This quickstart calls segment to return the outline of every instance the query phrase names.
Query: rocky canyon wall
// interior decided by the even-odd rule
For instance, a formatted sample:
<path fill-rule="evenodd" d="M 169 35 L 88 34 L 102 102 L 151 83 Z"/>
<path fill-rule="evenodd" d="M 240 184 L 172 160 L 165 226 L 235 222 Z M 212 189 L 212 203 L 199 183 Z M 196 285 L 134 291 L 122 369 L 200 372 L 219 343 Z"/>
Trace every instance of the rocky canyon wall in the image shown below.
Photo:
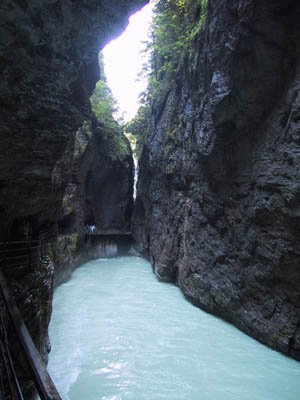
<path fill-rule="evenodd" d="M 0 129 L 1 141 L 0 164 L 0 242 L 33 239 L 44 239 L 43 261 L 31 263 L 30 269 L 23 266 L 6 273 L 22 314 L 37 345 L 45 359 L 48 349 L 47 328 L 50 316 L 53 287 L 53 265 L 48 256 L 52 256 L 55 267 L 61 250 L 65 253 L 63 263 L 73 256 L 74 240 L 68 239 L 54 244 L 55 250 L 50 247 L 60 231 L 64 232 L 71 226 L 65 220 L 69 213 L 61 206 L 66 197 L 65 189 L 74 177 L 74 168 L 79 167 L 74 160 L 75 133 L 85 120 L 92 120 L 89 98 L 99 77 L 98 52 L 109 40 L 122 32 L 128 22 L 129 15 L 147 2 L 139 0 L 108 1 L 90 0 L 36 0 L 32 1 L 12 0 L 2 0 L 0 6 L 0 78 Z M 98 132 L 97 138 L 91 138 L 90 149 L 97 140 L 103 144 L 101 155 L 87 150 L 95 165 L 83 162 L 86 176 L 94 176 L 100 168 L 102 178 L 114 168 L 107 158 L 103 161 L 105 145 Z M 114 227 L 125 215 L 130 216 L 130 204 L 115 201 L 118 216 L 115 220 L 112 212 L 106 222 L 114 221 Z M 27 367 L 15 351 L 17 368 L 23 378 L 23 386 L 28 387 Z M 86 185 L 82 202 L 95 202 L 89 186 L 91 182 L 84 178 L 83 186 Z M 118 170 L 123 177 L 130 173 L 130 160 L 127 170 L 123 171 L 124 163 Z M 15 339 L 12 335 L 11 347 L 15 346 Z M 114 201 L 107 194 L 106 201 Z M 102 191 L 97 185 L 97 194 Z M 78 223 L 83 225 L 84 217 Z M 107 185 L 111 189 L 112 181 Z M 78 168 L 75 175 L 79 176 Z"/>
<path fill-rule="evenodd" d="M 82 149 L 81 154 L 75 156 L 72 169 L 72 177 L 67 188 L 63 202 L 64 208 L 64 217 L 58 222 L 63 232 L 70 229 L 74 232 L 85 233 L 87 225 L 95 225 L 98 232 L 107 233 L 127 231 L 130 229 L 130 221 L 133 208 L 133 184 L 134 166 L 130 144 L 124 135 L 122 139 L 122 145 L 127 149 L 122 153 L 118 152 L 118 148 L 112 144 L 113 138 L 105 133 L 105 127 L 101 126 L 95 117 L 88 121 L 77 131 L 76 142 Z"/>
<path fill-rule="evenodd" d="M 72 168 L 71 178 L 65 191 L 62 210 L 58 223 L 58 229 L 59 237 L 64 237 L 69 244 L 63 247 L 69 249 L 76 241 L 76 251 L 69 263 L 56 269 L 56 278 L 61 281 L 60 275 L 64 281 L 75 267 L 91 259 L 100 257 L 99 252 L 94 249 L 94 243 L 96 247 L 100 239 L 95 243 L 88 235 L 90 226 L 95 226 L 95 233 L 103 235 L 121 234 L 130 231 L 130 225 L 133 208 L 133 187 L 134 165 L 130 145 L 125 136 L 117 137 L 117 144 L 122 139 L 122 153 L 116 144 L 116 138 L 106 134 L 105 129 L 96 118 L 92 117 L 91 120 L 85 122 L 78 130 L 76 135 L 75 156 Z M 61 256 L 56 258 L 64 259 L 64 255 L 59 251 Z"/>
<path fill-rule="evenodd" d="M 0 175 L 1 188 L 0 211 L 1 224 L 0 239 L 7 238 L 15 230 L 14 222 L 23 218 L 30 219 L 35 235 L 40 231 L 49 229 L 59 212 L 65 186 L 70 176 L 73 158 L 75 133 L 84 120 L 91 117 L 90 110 L 89 97 L 99 76 L 98 53 L 102 46 L 126 27 L 130 13 L 146 3 L 138 0 L 113 2 L 105 1 L 81 1 L 67 0 L 63 2 L 51 0 L 29 2 L 3 0 L 1 4 L 1 25 L 0 72 L 2 77 L 0 87 L 1 114 L 0 119 L 1 136 Z"/>
<path fill-rule="evenodd" d="M 133 227 L 140 250 L 149 254 L 156 274 L 162 278 L 175 282 L 194 304 L 229 321 L 251 336 L 273 348 L 300 360 L 300 251 L 299 247 L 300 195 L 299 171 L 300 161 L 300 99 L 299 26 L 300 6 L 298 1 L 208 0 L 206 24 L 193 43 L 193 51 L 186 60 L 185 65 L 174 78 L 168 89 L 153 105 L 151 127 L 140 162 L 140 174 Z"/>

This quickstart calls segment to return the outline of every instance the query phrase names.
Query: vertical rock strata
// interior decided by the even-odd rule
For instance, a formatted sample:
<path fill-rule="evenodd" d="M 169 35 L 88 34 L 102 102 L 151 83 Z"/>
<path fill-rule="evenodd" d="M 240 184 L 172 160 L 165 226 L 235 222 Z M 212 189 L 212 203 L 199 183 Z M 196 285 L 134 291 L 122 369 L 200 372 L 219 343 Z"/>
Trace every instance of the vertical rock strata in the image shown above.
<path fill-rule="evenodd" d="M 133 226 L 141 251 L 149 252 L 156 274 L 177 284 L 194 304 L 229 321 L 251 336 L 273 348 L 300 360 L 300 251 L 299 247 L 300 197 L 299 167 L 300 163 L 300 96 L 300 68 L 298 48 L 300 5 L 297 1 L 209 0 L 205 28 L 195 41 L 193 53 L 165 97 L 153 105 L 152 126 L 141 159 L 137 201 Z"/>

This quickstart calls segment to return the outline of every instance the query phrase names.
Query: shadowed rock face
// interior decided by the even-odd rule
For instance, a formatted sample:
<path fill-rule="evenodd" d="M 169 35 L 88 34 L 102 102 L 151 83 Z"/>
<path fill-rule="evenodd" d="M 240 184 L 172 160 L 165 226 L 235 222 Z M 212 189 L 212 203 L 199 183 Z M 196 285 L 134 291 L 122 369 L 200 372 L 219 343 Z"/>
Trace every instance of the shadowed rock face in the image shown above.
<path fill-rule="evenodd" d="M 130 230 L 130 222 L 133 206 L 133 158 L 130 156 L 123 160 L 112 159 L 107 156 L 105 142 L 100 136 L 95 135 L 92 140 L 91 145 L 88 149 L 82 164 L 82 170 L 81 175 L 85 186 L 80 188 L 85 195 L 81 197 L 83 202 L 80 208 L 84 210 L 85 222 L 96 225 L 97 229 L 102 232 L 121 232 Z"/>
<path fill-rule="evenodd" d="M 202 308 L 226 319 L 257 340 L 300 360 L 300 253 L 299 249 L 300 193 L 299 175 L 300 155 L 299 117 L 300 113 L 300 69 L 298 48 L 300 5 L 295 1 L 266 1 L 242 0 L 237 2 L 209 0 L 206 27 L 195 43 L 194 53 L 176 83 L 160 104 L 154 104 L 151 131 L 140 162 L 140 178 L 133 226 L 140 249 L 150 255 L 155 271 L 160 277 L 176 282 L 191 301 Z"/>
<path fill-rule="evenodd" d="M 94 119 L 91 128 L 93 132 L 85 152 L 80 162 L 80 169 L 78 175 L 78 198 L 80 202 L 79 207 L 83 211 L 82 222 L 82 227 L 86 224 L 95 225 L 98 231 L 105 232 L 120 232 L 130 230 L 130 223 L 133 207 L 133 177 L 134 169 L 131 149 L 128 140 L 124 137 L 124 146 L 127 146 L 127 153 L 122 156 L 111 148 L 109 140 L 105 135 L 105 129 Z"/>
<path fill-rule="evenodd" d="M 56 223 L 62 216 L 61 206 L 67 184 L 72 178 L 75 134 L 82 121 L 91 118 L 89 97 L 99 77 L 98 52 L 107 42 L 121 32 L 127 24 L 129 15 L 147 2 L 142 0 L 29 0 L 2 0 L 0 6 L 0 132 L 1 140 L 0 163 L 0 240 L 23 240 L 29 237 L 36 239 L 46 234 L 55 237 L 57 233 Z M 47 327 L 50 319 L 53 288 L 53 265 L 48 256 L 52 252 L 45 245 L 43 261 L 28 268 L 10 270 L 7 274 L 17 303 L 36 344 L 46 360 L 49 349 Z M 27 367 L 21 358 L 14 337 L 10 336 L 15 366 L 25 388 L 25 397 L 28 398 L 32 384 L 28 379 Z M 70 244 L 67 240 L 60 246 L 62 251 Z M 125 176 L 132 171 L 128 165 L 128 170 L 122 172 Z M 0 374 L 2 365 L 0 361 Z"/>
<path fill-rule="evenodd" d="M 98 52 L 106 42 L 121 32 L 127 24 L 129 14 L 147 2 L 139 0 L 105 1 L 93 0 L 68 0 L 64 1 L 46 0 L 23 1 L 17 0 L 2 0 L 0 7 L 1 22 L 0 33 L 0 105 L 1 109 L 0 120 L 1 149 L 0 160 L 0 217 L 1 223 L 0 240 L 7 237 L 16 218 L 27 217 L 33 226 L 35 236 L 41 229 L 48 230 L 58 214 L 65 187 L 70 174 L 75 132 L 82 122 L 90 116 L 89 97 L 99 76 L 98 59 Z"/>
<path fill-rule="evenodd" d="M 64 199 L 64 215 L 59 221 L 59 230 L 63 233 L 77 233 L 81 239 L 87 233 L 86 225 L 94 225 L 99 233 L 117 233 L 129 231 L 133 206 L 133 176 L 134 165 L 130 145 L 126 137 L 122 137 L 122 144 L 125 148 L 124 153 L 118 152 L 118 147 L 113 147 L 111 136 L 107 135 L 104 128 L 94 117 L 88 124 L 88 128 L 81 127 L 77 133 L 77 140 L 84 149 L 82 153 L 73 163 L 72 178 L 67 187 Z"/>

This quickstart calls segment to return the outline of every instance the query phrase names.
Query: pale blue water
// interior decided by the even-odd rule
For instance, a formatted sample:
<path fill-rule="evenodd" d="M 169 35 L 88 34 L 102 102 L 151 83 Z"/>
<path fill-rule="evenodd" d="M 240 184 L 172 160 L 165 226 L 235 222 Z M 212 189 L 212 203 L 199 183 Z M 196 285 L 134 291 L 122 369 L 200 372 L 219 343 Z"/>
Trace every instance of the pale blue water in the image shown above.
<path fill-rule="evenodd" d="M 50 327 L 51 349 L 49 371 L 64 400 L 266 400 L 300 400 L 300 364 L 258 343 L 223 321 L 203 312 L 186 301 L 177 287 L 157 281 L 148 262 L 135 256 L 90 262 L 75 271 L 71 280 L 57 289 L 54 298 L 54 309 Z"/>

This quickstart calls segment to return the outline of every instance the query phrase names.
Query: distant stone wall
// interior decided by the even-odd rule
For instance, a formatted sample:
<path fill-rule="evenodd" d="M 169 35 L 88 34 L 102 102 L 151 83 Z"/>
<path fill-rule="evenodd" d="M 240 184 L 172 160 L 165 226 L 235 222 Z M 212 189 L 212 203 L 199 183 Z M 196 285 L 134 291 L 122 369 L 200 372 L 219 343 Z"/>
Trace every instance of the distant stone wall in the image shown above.
<path fill-rule="evenodd" d="M 80 263 L 89 261 L 94 259 L 101 258 L 109 258 L 118 256 L 127 255 L 130 251 L 133 244 L 132 238 L 130 234 L 114 233 L 116 234 L 112 234 L 86 235 L 83 241 L 80 246 Z"/>

